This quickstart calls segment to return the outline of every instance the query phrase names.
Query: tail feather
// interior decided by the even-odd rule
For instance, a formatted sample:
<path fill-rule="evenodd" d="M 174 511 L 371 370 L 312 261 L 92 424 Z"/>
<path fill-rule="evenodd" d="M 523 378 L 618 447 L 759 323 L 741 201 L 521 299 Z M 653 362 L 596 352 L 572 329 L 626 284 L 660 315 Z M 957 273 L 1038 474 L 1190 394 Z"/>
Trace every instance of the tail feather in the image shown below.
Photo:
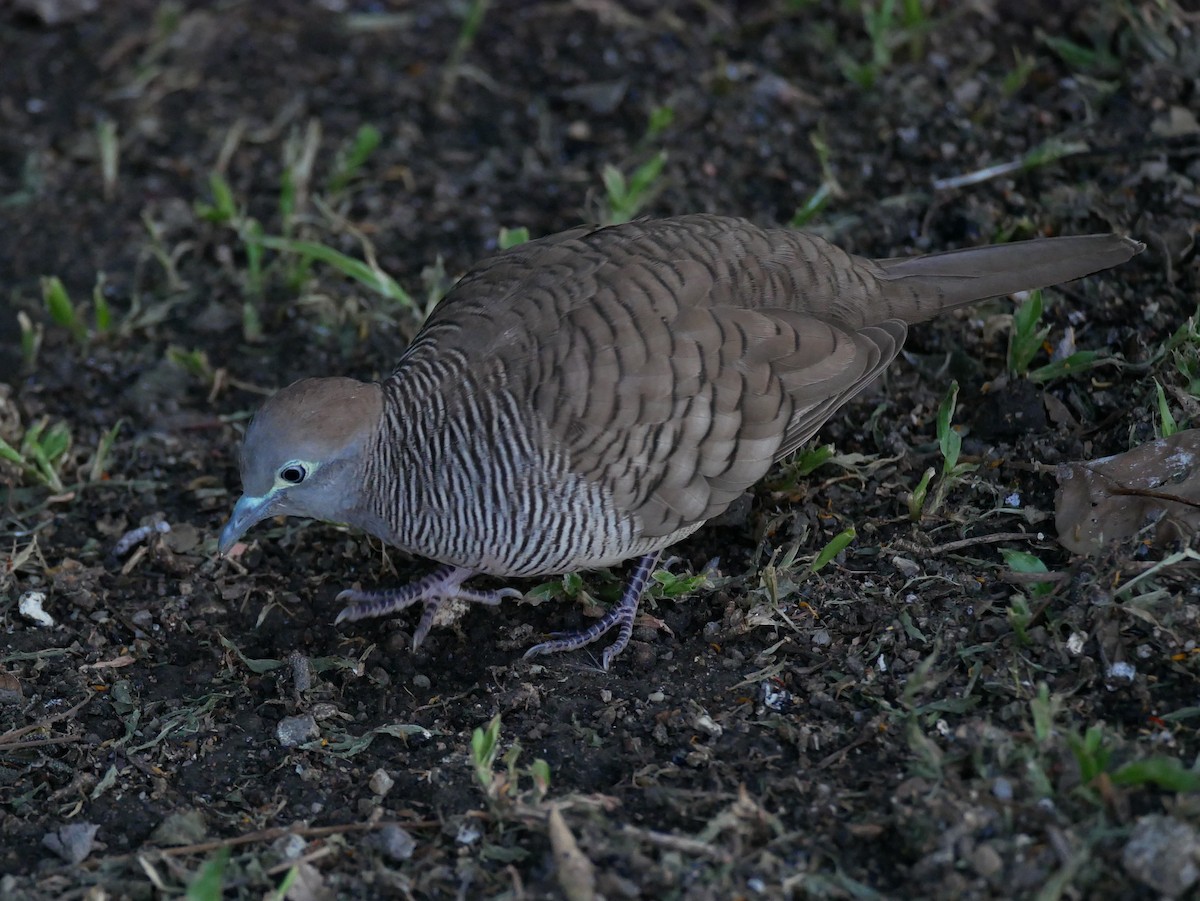
<path fill-rule="evenodd" d="M 987 298 L 1064 283 L 1123 263 L 1142 251 L 1145 245 L 1122 236 L 1111 234 L 1041 239 L 942 252 L 916 257 L 878 260 L 880 285 L 892 306 L 892 314 L 912 323 L 928 319 L 941 311 Z"/>

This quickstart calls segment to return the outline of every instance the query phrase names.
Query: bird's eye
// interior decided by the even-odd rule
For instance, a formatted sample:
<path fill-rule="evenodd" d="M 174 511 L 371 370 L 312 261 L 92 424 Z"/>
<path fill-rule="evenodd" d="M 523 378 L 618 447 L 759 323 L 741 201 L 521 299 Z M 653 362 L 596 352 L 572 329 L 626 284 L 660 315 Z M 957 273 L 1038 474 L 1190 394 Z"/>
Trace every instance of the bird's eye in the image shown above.
<path fill-rule="evenodd" d="M 291 484 L 299 484 L 304 480 L 307 474 L 305 467 L 294 463 L 286 465 L 280 472 L 279 477 L 284 481 Z"/>

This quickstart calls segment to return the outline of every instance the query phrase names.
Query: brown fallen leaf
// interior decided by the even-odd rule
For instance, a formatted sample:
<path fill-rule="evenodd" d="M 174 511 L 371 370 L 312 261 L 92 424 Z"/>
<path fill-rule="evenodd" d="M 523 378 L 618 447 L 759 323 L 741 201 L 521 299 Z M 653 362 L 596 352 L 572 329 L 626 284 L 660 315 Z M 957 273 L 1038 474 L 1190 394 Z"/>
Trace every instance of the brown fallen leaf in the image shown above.
<path fill-rule="evenodd" d="M 13 674 L 0 669 L 0 704 L 19 704 L 23 698 L 23 690 L 20 680 Z"/>
<path fill-rule="evenodd" d="M 1125 539 L 1145 531 L 1157 546 L 1177 540 L 1188 542 L 1200 529 L 1200 429 L 1190 429 L 1144 444 L 1120 455 L 1089 461 L 1066 463 L 1057 468 L 1059 487 L 1056 497 L 1056 524 L 1060 542 L 1071 552 L 1094 555 L 1111 542 Z"/>

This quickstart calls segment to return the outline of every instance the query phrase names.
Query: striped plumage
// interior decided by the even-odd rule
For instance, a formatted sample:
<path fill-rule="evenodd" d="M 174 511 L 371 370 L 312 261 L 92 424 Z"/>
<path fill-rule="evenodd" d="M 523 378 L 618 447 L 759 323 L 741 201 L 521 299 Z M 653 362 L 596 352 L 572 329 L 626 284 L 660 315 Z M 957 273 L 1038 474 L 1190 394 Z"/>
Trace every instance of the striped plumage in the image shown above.
<path fill-rule="evenodd" d="M 577 229 L 507 250 L 474 267 L 441 302 L 382 386 L 341 379 L 307 379 L 268 400 L 247 431 L 242 466 L 245 495 L 222 535 L 223 550 L 265 515 L 292 513 L 358 525 L 396 547 L 441 562 L 444 568 L 409 588 L 377 593 L 343 592 L 356 602 L 341 618 L 377 615 L 423 601 L 426 610 L 414 640 L 422 640 L 442 600 L 454 598 L 491 603 L 512 592 L 471 592 L 460 583 L 474 573 L 521 577 L 598 567 L 641 555 L 643 581 L 659 552 L 719 513 L 765 474 L 774 461 L 793 452 L 897 355 L 910 324 L 975 300 L 1070 280 L 1126 261 L 1141 245 L 1114 235 L 1058 238 L 877 262 L 849 255 L 816 237 L 715 216 L 690 216 L 589 230 Z M 600 626 L 620 625 L 622 634 L 605 655 L 605 665 L 627 640 L 640 586 Z M 592 631 L 535 647 L 534 651 L 570 649 L 599 636 Z"/>
<path fill-rule="evenodd" d="M 383 384 L 383 420 L 372 452 L 364 458 L 363 483 L 381 487 L 366 500 L 373 514 L 387 523 L 387 532 L 378 536 L 394 545 L 432 559 L 495 575 L 531 576 L 615 563 L 639 552 L 632 516 L 618 513 L 604 487 L 570 470 L 568 457 L 539 422 L 530 422 L 513 395 L 485 380 L 477 384 L 470 372 L 452 373 L 443 384 L 430 386 L 403 367 Z"/>

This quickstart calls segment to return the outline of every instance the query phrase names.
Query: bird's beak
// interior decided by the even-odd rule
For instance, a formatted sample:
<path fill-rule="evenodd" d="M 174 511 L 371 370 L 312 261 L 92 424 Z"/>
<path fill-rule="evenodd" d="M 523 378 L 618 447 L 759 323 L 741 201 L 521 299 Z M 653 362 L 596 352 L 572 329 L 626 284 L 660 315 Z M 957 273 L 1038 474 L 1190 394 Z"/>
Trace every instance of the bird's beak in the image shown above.
<path fill-rule="evenodd" d="M 268 494 L 261 497 L 243 495 L 237 502 L 230 518 L 221 531 L 218 546 L 219 554 L 226 555 L 238 539 L 255 524 L 270 515 L 273 494 Z"/>

